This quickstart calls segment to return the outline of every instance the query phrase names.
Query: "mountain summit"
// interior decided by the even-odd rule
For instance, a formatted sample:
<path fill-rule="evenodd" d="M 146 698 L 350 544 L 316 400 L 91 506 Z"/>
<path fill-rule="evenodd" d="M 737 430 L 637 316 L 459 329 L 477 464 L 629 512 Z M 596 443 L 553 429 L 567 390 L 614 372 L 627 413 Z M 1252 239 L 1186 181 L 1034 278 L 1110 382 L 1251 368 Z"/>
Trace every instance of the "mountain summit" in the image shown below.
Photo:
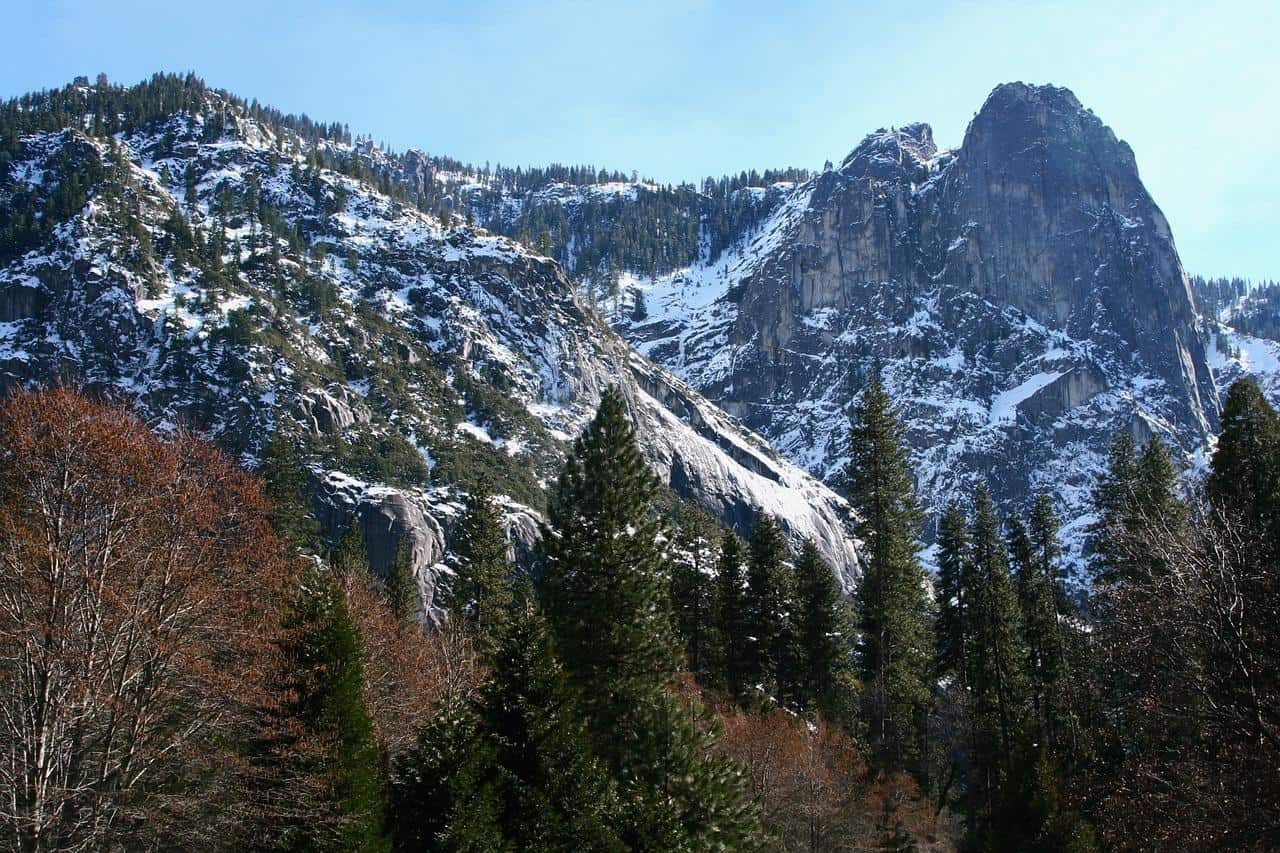
<path fill-rule="evenodd" d="M 1116 429 L 1162 436 L 1189 457 L 1203 449 L 1216 424 L 1216 391 L 1188 285 L 1165 218 L 1142 185 L 1132 150 L 1066 89 L 1013 83 L 996 87 L 973 119 L 958 150 L 938 152 L 927 124 L 871 133 L 841 164 L 792 188 L 763 222 L 715 261 L 636 283 L 649 315 L 638 322 L 620 311 L 615 324 L 641 352 L 664 364 L 815 474 L 834 481 L 844 463 L 843 430 L 848 405 L 873 373 L 882 376 L 907 419 L 920 492 L 933 513 L 985 477 L 1008 508 L 1020 507 L 1040 488 L 1052 492 L 1071 518 L 1080 517 L 1092 478 Z M 1077 557 L 1083 546 L 1083 523 L 1067 533 Z"/>

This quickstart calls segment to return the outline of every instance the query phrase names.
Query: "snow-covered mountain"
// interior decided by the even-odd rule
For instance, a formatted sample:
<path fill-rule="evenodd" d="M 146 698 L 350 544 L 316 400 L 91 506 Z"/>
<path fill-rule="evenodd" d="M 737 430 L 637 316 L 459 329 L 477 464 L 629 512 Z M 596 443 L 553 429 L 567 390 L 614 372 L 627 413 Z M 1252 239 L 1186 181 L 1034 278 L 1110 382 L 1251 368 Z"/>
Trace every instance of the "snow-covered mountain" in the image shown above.
<path fill-rule="evenodd" d="M 485 476 L 505 497 L 510 525 L 524 542 L 533 534 L 544 488 L 608 384 L 619 384 L 630 402 L 644 452 L 664 482 L 743 531 L 761 508 L 777 517 L 792 535 L 816 540 L 847 587 L 857 575 L 857 551 L 843 529 L 844 501 L 665 370 L 635 354 L 594 312 L 556 262 L 504 237 L 425 213 L 409 201 L 396 175 L 402 163 L 365 144 L 351 144 L 345 132 L 247 105 L 189 78 L 158 78 L 132 90 L 78 86 L 8 104 L 0 192 L 0 382 L 71 381 L 133 401 L 160 430 L 193 424 L 250 461 L 277 427 L 298 439 L 314 468 L 317 500 L 329 529 L 340 532 L 355 512 L 364 530 L 376 571 L 389 563 L 401 538 L 409 537 L 425 601 L 429 601 L 461 490 Z"/>
<path fill-rule="evenodd" d="M 630 278 L 611 321 L 641 353 L 671 370 L 816 476 L 832 481 L 846 459 L 843 445 L 849 404 L 872 373 L 882 376 L 907 421 L 920 494 L 933 515 L 984 477 L 1008 512 L 1022 509 L 1035 490 L 1049 490 L 1069 523 L 1064 535 L 1077 565 L 1084 543 L 1090 486 L 1115 430 L 1163 436 L 1191 463 L 1204 453 L 1216 428 L 1218 388 L 1232 373 L 1207 344 L 1167 222 L 1139 179 L 1133 151 L 1066 89 L 1010 84 L 994 89 L 955 151 L 939 151 L 926 124 L 873 132 L 840 163 L 790 190 L 764 222 L 719 256 L 663 276 Z"/>

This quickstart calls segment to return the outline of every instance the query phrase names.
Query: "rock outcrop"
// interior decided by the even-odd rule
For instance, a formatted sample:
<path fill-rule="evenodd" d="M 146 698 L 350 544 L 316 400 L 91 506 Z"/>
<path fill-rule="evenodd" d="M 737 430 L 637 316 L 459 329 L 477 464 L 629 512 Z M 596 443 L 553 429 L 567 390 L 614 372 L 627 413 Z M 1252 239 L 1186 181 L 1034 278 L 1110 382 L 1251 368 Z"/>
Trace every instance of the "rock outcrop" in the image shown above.
<path fill-rule="evenodd" d="M 939 151 L 926 124 L 880 130 L 867 137 L 841 164 L 796 187 L 761 227 L 714 264 L 639 283 L 649 314 L 643 321 L 630 318 L 625 296 L 614 324 L 641 352 L 667 367 L 812 473 L 831 480 L 843 465 L 848 406 L 871 374 L 881 375 L 906 417 L 921 496 L 934 512 L 984 478 L 1008 511 L 1021 510 L 1034 490 L 1049 489 L 1068 518 L 1083 519 L 1090 482 L 1116 429 L 1160 434 L 1189 457 L 1204 446 L 1216 425 L 1216 393 L 1188 286 L 1166 220 L 1141 183 L 1132 150 L 1065 89 L 1014 84 L 997 87 L 974 118 L 959 150 Z M 1078 559 L 1084 520 L 1066 532 Z"/>

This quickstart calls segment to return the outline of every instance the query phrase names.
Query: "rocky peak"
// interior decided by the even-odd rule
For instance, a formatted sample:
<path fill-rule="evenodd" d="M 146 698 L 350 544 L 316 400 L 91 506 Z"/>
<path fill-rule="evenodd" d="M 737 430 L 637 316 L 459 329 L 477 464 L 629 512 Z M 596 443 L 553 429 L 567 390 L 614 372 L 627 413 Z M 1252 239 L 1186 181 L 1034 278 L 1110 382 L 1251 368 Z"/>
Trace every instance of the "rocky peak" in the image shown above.
<path fill-rule="evenodd" d="M 889 180 L 902 173 L 913 176 L 939 152 L 933 139 L 931 126 L 925 123 L 914 123 L 898 128 L 881 128 L 865 137 L 842 162 L 839 172 L 845 177 L 856 178 L 870 177 L 879 180 Z"/>

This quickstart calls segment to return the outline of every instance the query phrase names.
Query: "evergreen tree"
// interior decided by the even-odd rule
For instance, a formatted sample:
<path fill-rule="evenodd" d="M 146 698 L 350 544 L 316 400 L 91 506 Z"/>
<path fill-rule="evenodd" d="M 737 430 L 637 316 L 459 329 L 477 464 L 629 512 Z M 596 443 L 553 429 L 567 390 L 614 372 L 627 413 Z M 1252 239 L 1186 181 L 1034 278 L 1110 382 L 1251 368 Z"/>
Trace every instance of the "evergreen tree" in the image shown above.
<path fill-rule="evenodd" d="M 482 483 L 468 496 L 466 509 L 457 526 L 452 545 L 456 561 L 454 575 L 449 581 L 443 602 L 452 616 L 463 619 L 473 630 L 477 648 L 486 656 L 496 649 L 508 620 L 512 600 L 511 569 L 508 559 L 508 543 L 503 532 L 500 513 L 486 487 Z"/>
<path fill-rule="evenodd" d="M 1056 749 L 1067 746 L 1065 741 L 1071 729 L 1069 694 L 1070 678 L 1064 609 L 1065 597 L 1060 588 L 1058 561 L 1062 550 L 1058 537 L 1059 522 L 1048 494 L 1040 493 L 1034 498 L 1029 531 L 1017 524 L 1020 534 L 1012 535 L 1010 549 L 1016 571 L 1016 584 L 1023 621 L 1024 642 L 1027 652 L 1026 669 L 1037 742 Z"/>
<path fill-rule="evenodd" d="M 602 397 L 598 413 L 577 441 L 549 501 L 547 526 L 540 545 L 541 586 L 556 645 L 587 720 L 593 747 L 617 784 L 621 803 L 619 824 L 626 844 L 643 850 L 750 848 L 759 834 L 759 814 L 746 795 L 740 772 L 730 762 L 714 757 L 715 729 L 697 710 L 684 708 L 671 693 L 680 656 L 672 625 L 667 589 L 670 567 L 655 506 L 657 484 L 640 455 L 621 392 L 611 387 Z"/>
<path fill-rule="evenodd" d="M 400 542 L 394 559 L 389 567 L 385 590 L 388 607 L 392 614 L 404 622 L 413 621 L 419 610 L 419 592 L 417 582 L 412 570 L 412 557 L 408 536 L 403 536 Z"/>
<path fill-rule="evenodd" d="M 1253 379 L 1237 380 L 1230 388 L 1221 414 L 1222 430 L 1211 463 L 1211 471 L 1205 489 L 1216 506 L 1245 522 L 1272 542 L 1267 556 L 1274 559 L 1280 552 L 1280 420 Z"/>
<path fill-rule="evenodd" d="M 747 635 L 744 558 L 741 540 L 731 532 L 726 532 L 722 539 L 716 579 L 717 630 L 721 649 L 720 656 L 724 683 L 730 694 L 739 699 L 743 698 L 751 667 L 744 639 Z"/>
<path fill-rule="evenodd" d="M 1026 696 L 1025 653 L 1022 624 L 1016 591 L 1008 569 L 1008 560 L 994 510 L 984 485 L 975 490 L 974 499 L 971 634 L 969 650 L 970 673 L 967 681 L 972 695 L 975 774 L 973 792 L 985 817 L 985 831 L 992 831 L 992 816 L 1007 803 L 1003 803 L 1017 761 L 1023 704 Z"/>
<path fill-rule="evenodd" d="M 313 567 L 305 574 L 301 598 L 296 608 L 297 660 L 302 679 L 297 690 L 297 714 L 311 735 L 326 745 L 322 763 L 316 769 L 332 791 L 332 808 L 337 818 L 335 831 L 309 833 L 304 830 L 296 849 L 315 851 L 381 851 L 390 849 L 384 826 L 387 788 L 380 752 L 363 695 L 363 651 L 361 637 L 335 581 L 326 573 Z"/>
<path fill-rule="evenodd" d="M 918 534 L 923 518 L 914 490 L 903 430 L 887 394 L 877 379 L 868 384 L 853 412 L 848 442 L 850 461 L 845 471 L 851 500 L 856 513 L 855 531 L 865 544 L 866 566 L 858 594 L 861 672 L 865 688 L 870 740 L 882 764 L 893 769 L 918 769 L 925 742 L 926 709 L 930 696 L 929 675 L 933 665 L 924 572 L 917 557 L 920 548 Z"/>
<path fill-rule="evenodd" d="M 337 577 L 362 577 L 369 573 L 368 553 L 359 522 L 359 518 L 357 514 L 352 519 L 346 532 L 329 554 L 329 565 Z"/>
<path fill-rule="evenodd" d="M 854 638 L 846 605 L 837 586 L 832 569 L 821 556 L 812 541 L 806 541 L 795 564 L 796 588 L 796 612 L 795 619 L 799 662 L 796 692 L 803 707 L 819 711 L 830 721 L 847 724 L 851 722 L 855 687 L 852 669 Z"/>
<path fill-rule="evenodd" d="M 265 494 L 271 501 L 271 525 L 278 535 L 297 550 L 313 550 L 317 545 L 319 530 L 305 492 L 306 472 L 292 443 L 277 429 L 263 448 L 258 472 L 263 482 Z"/>
<path fill-rule="evenodd" d="M 777 693 L 777 698 L 784 701 L 794 699 L 792 691 L 797 673 L 794 627 L 791 621 L 794 607 L 794 575 L 787 559 L 787 546 L 780 529 L 771 517 L 760 513 L 748 544 L 746 583 L 744 650 L 748 688 L 759 685 L 769 694 Z"/>
<path fill-rule="evenodd" d="M 1137 489 L 1138 473 L 1135 442 L 1129 432 L 1121 431 L 1115 435 L 1109 450 L 1106 470 L 1093 489 L 1093 501 L 1096 511 L 1096 520 L 1090 529 L 1090 544 L 1094 553 L 1095 575 L 1104 582 L 1135 574 L 1136 570 L 1131 565 L 1129 541 L 1132 523 L 1131 507 Z"/>
<path fill-rule="evenodd" d="M 585 724 L 579 715 L 560 666 L 553 654 L 549 630 L 527 589 L 514 611 L 513 622 L 494 655 L 492 676 L 480 692 L 479 711 L 481 729 L 496 747 L 498 820 L 504 836 L 525 851 L 611 851 L 624 849 L 614 828 L 616 798 L 604 769 L 593 757 Z"/>
<path fill-rule="evenodd" d="M 456 701 L 440 707 L 430 721 L 418 731 L 415 746 L 397 759 L 390 811 L 396 851 L 403 853 L 423 853 L 427 851 L 446 853 L 504 853 L 521 849 L 515 840 L 505 837 L 500 821 L 499 788 L 496 743 L 481 731 L 480 718 L 473 707 Z"/>
<path fill-rule="evenodd" d="M 971 560 L 971 544 L 967 522 L 956 500 L 952 500 L 940 520 L 938 536 L 938 560 L 939 576 L 937 589 L 938 613 L 936 624 L 936 669 L 939 676 L 964 683 L 967 676 L 967 638 L 969 597 L 971 593 L 968 582 Z"/>
<path fill-rule="evenodd" d="M 682 640 L 687 666 L 692 672 L 704 677 L 711 672 L 716 655 L 715 630 L 715 590 L 711 567 L 714 556 L 714 543 L 718 527 L 713 520 L 703 512 L 682 505 L 677 517 L 670 591 L 677 630 Z"/>

